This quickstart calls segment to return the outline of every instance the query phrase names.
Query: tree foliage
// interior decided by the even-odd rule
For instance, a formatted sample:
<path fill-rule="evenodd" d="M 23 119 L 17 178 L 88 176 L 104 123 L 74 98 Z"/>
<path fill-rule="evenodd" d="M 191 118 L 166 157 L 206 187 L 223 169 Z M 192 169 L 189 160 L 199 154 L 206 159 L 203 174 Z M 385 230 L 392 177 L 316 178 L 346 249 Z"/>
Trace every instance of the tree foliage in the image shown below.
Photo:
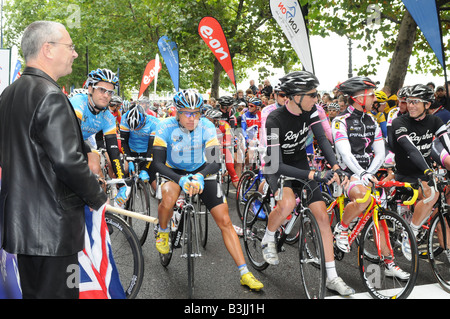
<path fill-rule="evenodd" d="M 60 79 L 60 85 L 80 87 L 85 80 L 88 71 L 100 67 L 115 71 L 120 68 L 121 88 L 128 91 L 138 88 L 146 65 L 158 52 L 157 41 L 163 35 L 167 35 L 178 44 L 180 58 L 180 88 L 195 87 L 202 91 L 212 88 L 215 57 L 200 37 L 197 30 L 199 21 L 205 16 L 213 16 L 221 22 L 231 51 L 237 80 L 247 77 L 247 71 L 260 64 L 260 80 L 270 75 L 269 67 L 282 68 L 288 73 L 299 63 L 299 59 L 271 15 L 268 0 L 110 0 L 106 1 L 92 0 L 8 0 L 4 6 L 5 26 L 5 46 L 16 44 L 20 49 L 20 37 L 26 26 L 36 20 L 52 20 L 62 22 L 68 28 L 79 56 L 74 62 L 72 74 Z M 362 40 L 360 46 L 364 50 L 375 49 L 375 55 L 368 55 L 366 65 L 359 69 L 358 74 L 375 74 L 381 58 L 389 58 L 394 50 L 400 22 L 405 10 L 400 0 L 385 1 L 377 0 L 360 1 L 350 0 L 299 0 L 302 6 L 308 5 L 307 25 L 311 35 L 327 36 L 333 32 L 339 35 L 346 35 L 355 40 Z M 416 65 L 410 65 L 410 71 L 428 72 L 441 75 L 442 70 L 425 40 L 418 29 L 418 37 L 412 54 L 417 57 Z M 173 87 L 167 68 L 163 65 L 158 78 L 158 90 L 172 91 Z M 220 73 L 220 87 L 233 91 L 233 87 L 225 72 Z M 448 39 L 449 13 L 444 11 L 442 15 L 444 36 Z M 380 19 L 367 24 L 378 7 Z M 439 0 L 438 4 L 442 6 L 447 1 Z M 444 44 L 447 49 L 450 45 L 448 41 Z"/>

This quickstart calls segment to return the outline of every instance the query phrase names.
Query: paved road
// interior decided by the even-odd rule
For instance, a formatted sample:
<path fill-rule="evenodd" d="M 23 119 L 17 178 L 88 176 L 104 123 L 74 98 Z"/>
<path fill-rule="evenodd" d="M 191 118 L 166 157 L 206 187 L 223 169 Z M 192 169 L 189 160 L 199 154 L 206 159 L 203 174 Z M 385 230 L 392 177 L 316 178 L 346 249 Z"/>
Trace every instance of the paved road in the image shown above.
<path fill-rule="evenodd" d="M 230 299 L 251 302 L 263 301 L 270 299 L 305 299 L 305 294 L 301 284 L 297 253 L 297 247 L 286 245 L 286 251 L 280 254 L 280 264 L 276 266 L 270 266 L 264 272 L 259 272 L 250 268 L 254 275 L 266 285 L 261 292 L 254 292 L 239 284 L 239 273 L 236 266 L 224 246 L 220 232 L 213 219 L 209 217 L 208 243 L 205 250 L 202 250 L 202 257 L 196 260 L 195 271 L 195 299 L 210 299 L 223 300 Z M 175 250 L 171 263 L 167 268 L 161 266 L 155 246 L 155 239 L 149 236 L 143 247 L 143 252 L 145 260 L 145 277 L 138 298 L 143 299 L 187 299 L 187 289 L 186 260 L 180 257 L 180 250 Z M 356 250 L 353 246 L 353 252 L 345 256 L 342 261 L 337 262 L 338 273 L 348 285 L 352 287 L 359 293 L 365 292 L 362 285 L 357 264 Z M 427 261 L 420 259 L 418 285 L 434 284 L 435 281 Z M 235 225 L 240 224 L 235 208 L 234 193 L 230 192 L 229 198 L 230 215 Z M 327 297 L 337 297 L 334 293 L 327 291 Z M 156 206 L 156 201 L 152 200 L 152 211 Z"/>

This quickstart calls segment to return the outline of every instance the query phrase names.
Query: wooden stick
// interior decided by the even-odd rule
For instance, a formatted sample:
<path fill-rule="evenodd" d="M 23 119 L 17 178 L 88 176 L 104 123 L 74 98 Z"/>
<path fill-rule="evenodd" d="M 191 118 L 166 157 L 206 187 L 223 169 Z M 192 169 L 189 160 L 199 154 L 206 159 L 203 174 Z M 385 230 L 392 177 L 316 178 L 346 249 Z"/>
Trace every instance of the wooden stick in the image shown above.
<path fill-rule="evenodd" d="M 112 206 L 108 204 L 107 203 L 106 208 L 107 211 L 119 214 L 138 219 L 143 220 L 150 223 L 157 224 L 158 224 L 159 220 L 157 218 L 146 215 L 142 213 L 130 211 L 120 208 Z"/>

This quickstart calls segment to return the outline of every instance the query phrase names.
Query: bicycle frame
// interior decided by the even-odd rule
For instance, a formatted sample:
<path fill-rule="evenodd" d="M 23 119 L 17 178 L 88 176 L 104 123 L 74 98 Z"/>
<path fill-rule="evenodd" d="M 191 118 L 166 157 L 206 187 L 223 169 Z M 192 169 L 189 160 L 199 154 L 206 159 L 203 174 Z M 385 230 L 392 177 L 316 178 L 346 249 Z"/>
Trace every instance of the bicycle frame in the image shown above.
<path fill-rule="evenodd" d="M 356 200 L 357 203 L 365 203 L 371 196 L 371 201 L 364 213 L 359 216 L 359 220 L 353 228 L 348 239 L 350 247 L 370 219 L 373 218 L 375 232 L 374 233 L 374 240 L 377 248 L 378 256 L 382 259 L 381 244 L 381 234 L 380 225 L 385 236 L 386 243 L 392 257 L 394 255 L 393 250 L 388 237 L 388 226 L 384 220 L 380 222 L 378 217 L 379 209 L 381 202 L 379 192 L 374 188 L 393 187 L 393 186 L 411 188 L 413 191 L 413 197 L 408 201 L 403 202 L 404 205 L 411 205 L 415 203 L 418 196 L 418 192 L 410 183 L 406 183 L 394 181 L 388 181 L 384 182 L 382 181 L 374 185 L 373 188 L 367 191 L 364 197 Z M 344 209 L 344 203 L 345 195 L 341 194 L 336 200 L 332 202 L 326 210 L 334 216 L 334 208 L 338 204 L 341 221 Z M 330 223 L 332 223 L 332 216 Z"/>

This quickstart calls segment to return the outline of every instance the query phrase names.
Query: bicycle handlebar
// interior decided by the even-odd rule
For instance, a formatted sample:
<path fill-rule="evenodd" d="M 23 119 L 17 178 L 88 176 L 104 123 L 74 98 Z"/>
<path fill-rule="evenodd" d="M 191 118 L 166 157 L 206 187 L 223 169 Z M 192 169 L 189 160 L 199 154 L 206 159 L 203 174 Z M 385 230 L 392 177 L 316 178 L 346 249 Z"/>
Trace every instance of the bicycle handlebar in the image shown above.
<path fill-rule="evenodd" d="M 388 181 L 379 181 L 373 185 L 376 188 L 383 188 L 398 187 L 402 187 L 409 188 L 413 191 L 413 195 L 411 199 L 403 202 L 403 205 L 408 205 L 406 206 L 412 205 L 415 203 L 418 197 L 418 190 L 412 186 L 413 185 L 407 182 L 402 182 L 390 180 Z M 372 193 L 373 189 L 369 189 L 366 193 L 364 197 L 356 200 L 357 203 L 361 203 L 366 202 L 369 197 Z M 434 196 L 434 192 L 433 195 L 431 196 Z"/>
<path fill-rule="evenodd" d="M 128 161 L 133 161 L 140 160 L 150 162 L 152 161 L 152 158 L 150 157 L 136 156 L 138 157 L 127 156 L 125 159 Z"/>

